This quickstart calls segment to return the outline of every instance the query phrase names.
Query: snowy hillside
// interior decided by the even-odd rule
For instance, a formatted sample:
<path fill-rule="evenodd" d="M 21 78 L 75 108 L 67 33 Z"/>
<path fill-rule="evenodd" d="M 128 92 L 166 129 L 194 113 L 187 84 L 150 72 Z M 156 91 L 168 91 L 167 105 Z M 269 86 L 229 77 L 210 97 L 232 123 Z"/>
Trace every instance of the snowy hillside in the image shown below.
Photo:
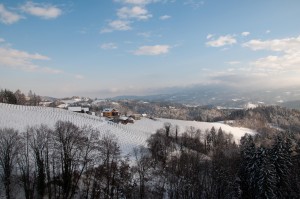
<path fill-rule="evenodd" d="M 123 153 L 126 154 L 131 152 L 133 148 L 139 145 L 145 145 L 147 139 L 151 134 L 156 132 L 157 129 L 162 128 L 165 122 L 169 122 L 173 125 L 178 125 L 181 133 L 187 128 L 191 126 L 201 129 L 203 133 L 206 129 L 210 129 L 213 125 L 217 129 L 220 127 L 228 133 L 232 133 L 237 141 L 246 133 L 255 133 L 250 129 L 231 127 L 221 123 L 212 123 L 191 121 L 187 121 L 164 119 L 157 119 L 156 121 L 145 118 L 137 121 L 133 124 L 124 125 L 120 124 L 116 124 L 106 121 L 102 118 L 85 114 L 75 113 L 65 110 L 54 108 L 25 106 L 5 104 L 0 103 L 0 128 L 11 127 L 9 128 L 14 128 L 20 131 L 24 131 L 27 126 L 33 126 L 43 124 L 53 127 L 58 120 L 69 121 L 79 126 L 89 125 L 100 131 L 101 134 L 112 133 L 116 135 L 118 139 Z"/>
<path fill-rule="evenodd" d="M 158 129 L 163 127 L 164 123 L 168 122 L 172 124 L 172 126 L 179 126 L 179 133 L 180 133 L 184 132 L 187 128 L 191 127 L 191 126 L 201 130 L 204 133 L 207 129 L 209 130 L 214 126 L 217 131 L 220 128 L 227 133 L 231 133 L 234 137 L 234 139 L 238 142 L 242 136 L 246 133 L 250 134 L 254 134 L 256 132 L 254 131 L 246 128 L 232 127 L 226 124 L 221 123 L 217 122 L 212 123 L 206 122 L 190 121 L 178 120 L 168 119 L 158 118 L 156 121 L 148 119 L 144 119 L 142 120 L 136 121 L 134 125 L 131 125 L 130 129 L 137 129 L 135 130 L 142 129 L 146 129 L 151 132 L 155 132 Z"/>

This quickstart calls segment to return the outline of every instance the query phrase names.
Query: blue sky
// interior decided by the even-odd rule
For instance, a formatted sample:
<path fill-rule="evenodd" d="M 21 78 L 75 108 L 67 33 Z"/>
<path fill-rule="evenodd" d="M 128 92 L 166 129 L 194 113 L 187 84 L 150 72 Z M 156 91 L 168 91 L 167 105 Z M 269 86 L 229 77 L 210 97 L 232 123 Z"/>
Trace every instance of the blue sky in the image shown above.
<path fill-rule="evenodd" d="M 225 1 L 215 0 L 129 0 L 43 1 L 1 0 L 0 5 L 0 88 L 7 88 L 13 90 L 20 89 L 25 92 L 32 90 L 39 94 L 57 97 L 80 95 L 95 97 L 107 97 L 119 95 L 144 95 L 158 93 L 164 88 L 183 87 L 194 85 L 213 84 L 227 85 L 243 89 L 269 87 L 300 86 L 300 0 L 254 0 L 250 1 L 230 0 Z"/>

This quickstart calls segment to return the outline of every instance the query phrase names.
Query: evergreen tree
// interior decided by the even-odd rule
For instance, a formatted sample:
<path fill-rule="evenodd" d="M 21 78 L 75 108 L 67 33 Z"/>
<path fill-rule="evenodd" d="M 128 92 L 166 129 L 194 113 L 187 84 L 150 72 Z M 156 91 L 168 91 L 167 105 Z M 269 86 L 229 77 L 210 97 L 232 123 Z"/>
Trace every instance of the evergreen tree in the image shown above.
<path fill-rule="evenodd" d="M 270 149 L 267 149 L 263 147 L 259 147 L 256 153 L 258 163 L 258 167 L 256 167 L 254 175 L 259 177 L 257 182 L 256 180 L 256 192 L 254 193 L 259 194 L 255 196 L 258 198 L 271 199 L 276 198 L 276 175 L 275 166 L 270 156 Z"/>
<path fill-rule="evenodd" d="M 279 198 L 284 198 L 289 197 L 290 191 L 289 192 L 290 182 L 289 183 L 290 179 L 289 180 L 291 169 L 292 164 L 291 157 L 291 143 L 289 139 L 285 140 L 280 136 L 277 136 L 273 147 L 271 153 L 272 151 L 272 160 L 274 163 L 275 168 L 276 172 L 276 177 L 277 181 L 276 185 L 277 189 L 276 194 Z"/>
<path fill-rule="evenodd" d="M 0 102 L 4 103 L 13 104 L 17 104 L 17 99 L 13 92 L 9 90 L 5 89 L 6 90 L 1 90 L 0 94 L 1 98 L 0 96 L 1 101 Z"/>
<path fill-rule="evenodd" d="M 241 181 L 241 186 L 240 186 L 242 193 L 242 198 L 254 198 L 254 186 L 253 182 L 254 180 L 254 176 L 252 176 L 253 171 L 251 170 L 255 170 L 255 165 L 252 164 L 252 160 L 254 159 L 255 155 L 255 146 L 254 141 L 252 136 L 248 134 L 246 134 L 246 135 L 242 137 L 240 142 L 241 144 L 240 148 L 241 154 L 241 163 L 240 167 L 239 174 Z"/>

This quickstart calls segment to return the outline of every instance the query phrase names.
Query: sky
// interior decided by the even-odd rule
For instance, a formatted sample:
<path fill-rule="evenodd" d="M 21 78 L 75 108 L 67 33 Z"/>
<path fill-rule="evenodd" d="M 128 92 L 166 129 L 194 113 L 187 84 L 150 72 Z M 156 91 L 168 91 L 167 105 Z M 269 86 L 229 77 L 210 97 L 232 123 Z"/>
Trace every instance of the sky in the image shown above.
<path fill-rule="evenodd" d="M 40 95 L 57 97 L 76 96 L 96 97 L 101 98 L 122 95 L 145 95 L 156 94 L 170 88 L 178 87 L 182 88 L 197 85 L 225 85 L 242 89 L 257 88 L 275 88 L 300 85 L 300 0 L 228 0 L 224 1 L 216 0 L 74 0 L 33 1 L 13 0 L 1 0 L 0 5 L 0 89 L 6 88 L 14 91 L 19 89 L 25 92 L 32 90 Z"/>

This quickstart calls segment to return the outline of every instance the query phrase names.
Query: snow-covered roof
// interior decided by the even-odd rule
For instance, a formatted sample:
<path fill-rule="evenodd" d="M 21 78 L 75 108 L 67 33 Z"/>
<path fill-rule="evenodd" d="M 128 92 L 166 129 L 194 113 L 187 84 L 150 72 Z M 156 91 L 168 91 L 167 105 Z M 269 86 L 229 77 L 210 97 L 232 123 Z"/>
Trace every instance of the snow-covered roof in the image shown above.
<path fill-rule="evenodd" d="M 127 120 L 129 118 L 125 116 L 122 116 L 118 119 L 123 120 Z"/>
<path fill-rule="evenodd" d="M 77 112 L 81 112 L 82 108 L 80 107 L 68 107 L 69 112 L 70 111 Z"/>
<path fill-rule="evenodd" d="M 67 106 L 67 104 L 63 104 L 65 103 L 58 105 L 57 108 L 66 108 Z"/>
<path fill-rule="evenodd" d="M 80 109 L 85 111 L 83 112 L 88 112 L 89 110 L 89 108 L 82 108 Z"/>

